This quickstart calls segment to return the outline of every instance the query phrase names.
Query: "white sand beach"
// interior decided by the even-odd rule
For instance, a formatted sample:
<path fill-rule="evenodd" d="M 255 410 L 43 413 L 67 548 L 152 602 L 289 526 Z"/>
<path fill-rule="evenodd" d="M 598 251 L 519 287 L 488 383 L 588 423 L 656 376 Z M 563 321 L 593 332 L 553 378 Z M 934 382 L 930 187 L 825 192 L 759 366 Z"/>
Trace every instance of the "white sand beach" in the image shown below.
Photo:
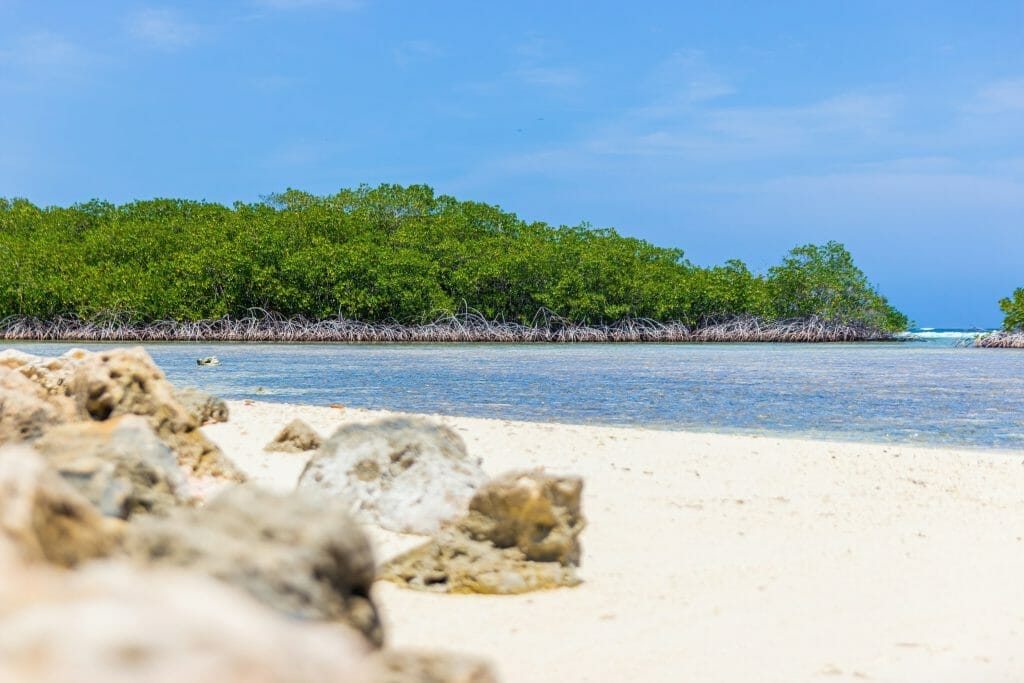
<path fill-rule="evenodd" d="M 679 682 L 916 681 L 962 683 L 1024 681 L 1024 452 L 997 452 L 520 422 L 437 416 L 461 434 L 471 454 L 480 456 L 489 475 L 536 466 L 585 478 L 582 586 L 516 596 L 423 594 L 378 581 L 374 589 L 390 645 L 457 650 L 489 657 L 504 682 Z M 361 410 L 231 401 L 231 421 L 204 429 L 253 479 L 275 490 L 292 489 L 307 459 L 303 455 L 264 452 L 262 448 L 285 423 L 299 416 L 326 436 L 345 422 L 372 420 L 387 413 Z M 423 539 L 371 530 L 381 560 Z"/>

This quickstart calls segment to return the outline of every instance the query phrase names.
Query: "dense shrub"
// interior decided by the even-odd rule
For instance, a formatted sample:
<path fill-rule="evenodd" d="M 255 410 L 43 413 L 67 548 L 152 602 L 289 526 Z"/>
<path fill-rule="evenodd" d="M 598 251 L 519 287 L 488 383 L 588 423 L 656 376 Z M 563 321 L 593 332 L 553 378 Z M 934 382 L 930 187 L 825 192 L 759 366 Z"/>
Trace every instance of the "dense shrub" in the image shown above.
<path fill-rule="evenodd" d="M 894 331 L 905 328 L 908 320 L 875 291 L 840 244 L 799 246 L 765 275 L 753 274 L 738 260 L 714 268 L 699 268 L 685 259 L 682 251 L 619 235 L 614 230 L 550 225 L 525 221 L 494 206 L 436 195 L 430 187 L 384 185 L 347 190 L 323 198 L 292 189 L 255 204 L 221 204 L 160 198 L 117 206 L 100 200 L 68 207 L 40 208 L 23 199 L 0 200 L 0 318 L 15 315 L 49 319 L 59 316 L 127 316 L 140 321 L 242 317 L 254 309 L 318 319 L 337 317 L 367 321 L 421 322 L 468 306 L 488 318 L 529 324 L 541 309 L 580 323 L 603 324 L 637 317 L 700 326 L 748 315 L 770 320 L 812 317 Z"/>

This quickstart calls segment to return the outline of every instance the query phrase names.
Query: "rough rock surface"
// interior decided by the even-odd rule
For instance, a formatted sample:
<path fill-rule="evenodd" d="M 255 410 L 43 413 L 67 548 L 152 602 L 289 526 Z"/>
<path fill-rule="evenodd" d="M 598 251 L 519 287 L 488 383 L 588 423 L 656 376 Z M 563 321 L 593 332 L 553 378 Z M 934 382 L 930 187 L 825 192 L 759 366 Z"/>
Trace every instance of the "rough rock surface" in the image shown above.
<path fill-rule="evenodd" d="M 73 418 L 75 414 L 74 406 L 65 396 L 49 396 L 46 390 L 15 369 L 0 365 L 0 444 L 36 439 L 52 426 Z"/>
<path fill-rule="evenodd" d="M 478 459 L 468 455 L 461 437 L 449 428 L 422 418 L 396 417 L 363 424 L 346 425 L 337 430 L 311 459 L 299 479 L 298 488 L 316 490 L 348 501 L 354 514 L 360 519 L 399 532 L 429 534 L 436 532 L 442 523 L 465 513 L 467 503 L 477 488 L 487 480 Z"/>
<path fill-rule="evenodd" d="M 107 555 L 115 549 L 120 536 L 121 522 L 104 517 L 81 495 L 48 466 L 38 453 L 24 446 L 8 446 L 0 450 L 0 535 L 13 545 L 23 560 L 31 562 L 48 562 L 67 567 L 73 567 L 86 560 Z"/>
<path fill-rule="evenodd" d="M 143 348 L 139 347 L 130 349 L 117 349 L 91 354 L 79 361 L 68 383 L 68 388 L 82 415 L 100 421 L 126 414 L 145 416 L 157 434 L 174 452 L 180 464 L 189 468 L 196 477 L 213 476 L 242 481 L 244 476 L 199 429 L 200 425 L 175 397 L 173 387 Z"/>
<path fill-rule="evenodd" d="M 368 592 L 376 572 L 371 547 L 362 530 L 351 520 L 343 505 L 300 493 L 281 498 L 248 485 L 235 487 L 217 496 L 203 509 L 177 508 L 166 518 L 144 516 L 131 524 L 125 542 L 127 553 L 141 563 L 158 566 L 195 568 L 244 590 L 268 606 L 297 618 L 348 621 L 377 645 L 383 641 L 377 614 Z"/>
<path fill-rule="evenodd" d="M 12 349 L 0 351 L 0 366 L 16 370 L 38 385 L 50 396 L 66 396 L 68 382 L 75 369 L 80 363 L 93 354 L 83 349 L 72 349 L 58 357 L 41 357 Z"/>
<path fill-rule="evenodd" d="M 492 669 L 486 662 L 480 659 L 456 654 L 397 650 L 383 650 L 373 656 L 374 671 L 373 676 L 373 683 L 497 683 L 497 678 Z"/>
<path fill-rule="evenodd" d="M 580 560 L 579 535 L 586 523 L 579 508 L 583 481 L 575 477 L 555 477 L 539 471 L 509 473 L 488 483 L 472 498 L 469 514 L 447 526 L 429 542 L 395 558 L 383 568 L 381 577 L 415 589 L 457 593 L 516 593 L 579 584 L 576 569 Z"/>
<path fill-rule="evenodd" d="M 102 422 L 80 422 L 54 427 L 34 443 L 34 447 L 61 476 L 81 493 L 105 515 L 125 519 L 137 512 L 163 512 L 189 499 L 187 483 L 172 453 L 156 435 L 145 418 L 134 415 L 127 415 Z"/>
<path fill-rule="evenodd" d="M 265 446 L 263 450 L 294 453 L 315 450 L 321 447 L 323 438 L 301 419 L 296 418 L 287 425 Z"/>
<path fill-rule="evenodd" d="M 229 418 L 229 412 L 226 401 L 200 389 L 194 388 L 174 388 L 174 396 L 199 425 L 214 423 L 227 422 Z"/>
<path fill-rule="evenodd" d="M 227 683 L 375 683 L 365 640 L 344 625 L 303 623 L 276 614 L 242 594 L 207 577 L 180 571 L 144 571 L 124 563 L 102 562 L 73 573 L 37 570 L 14 575 L 0 585 L 0 681 L 24 683 L 178 683 L 205 681 Z"/>

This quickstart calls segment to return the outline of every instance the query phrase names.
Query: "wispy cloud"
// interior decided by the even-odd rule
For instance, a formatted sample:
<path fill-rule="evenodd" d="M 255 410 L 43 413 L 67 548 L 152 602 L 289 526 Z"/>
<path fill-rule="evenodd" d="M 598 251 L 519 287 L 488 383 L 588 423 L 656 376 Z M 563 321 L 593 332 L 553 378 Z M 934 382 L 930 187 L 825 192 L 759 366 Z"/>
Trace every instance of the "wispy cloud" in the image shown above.
<path fill-rule="evenodd" d="M 587 82 L 586 74 L 580 69 L 557 58 L 556 45 L 552 41 L 532 34 L 524 41 L 511 48 L 511 64 L 492 79 L 467 83 L 462 86 L 474 94 L 483 96 L 506 95 L 511 88 L 528 89 L 545 95 L 566 98 L 575 98 Z"/>
<path fill-rule="evenodd" d="M 332 151 L 327 143 L 316 143 L 306 140 L 293 140 L 282 144 L 273 149 L 264 159 L 263 163 L 265 167 L 275 168 L 283 166 L 292 167 L 302 167 L 316 165 L 331 156 Z"/>
<path fill-rule="evenodd" d="M 654 68 L 652 72 L 644 81 L 643 86 L 651 95 L 651 102 L 636 109 L 636 113 L 654 117 L 663 116 L 671 116 L 692 109 L 695 105 L 728 96 L 735 92 L 735 87 L 726 77 L 709 66 L 702 51 L 689 49 L 676 51 Z"/>
<path fill-rule="evenodd" d="M 87 53 L 77 45 L 61 35 L 45 31 L 41 31 L 26 35 L 17 40 L 10 48 L 0 50 L 0 62 L 17 66 L 38 69 L 60 68 L 81 62 Z"/>
<path fill-rule="evenodd" d="M 431 60 L 441 55 L 443 51 L 436 43 L 426 40 L 413 40 L 403 42 L 394 49 L 394 58 L 396 63 L 400 66 L 404 67 L 412 64 Z"/>
<path fill-rule="evenodd" d="M 634 156 L 666 156 L 704 162 L 793 156 L 826 152 L 829 148 L 848 147 L 883 134 L 892 122 L 900 104 L 898 98 L 886 95 L 843 94 L 810 103 L 776 107 L 726 106 L 703 103 L 684 93 L 676 98 L 676 107 L 664 100 L 660 103 L 642 105 L 617 118 L 598 125 L 574 145 L 580 152 L 597 155 Z"/>
<path fill-rule="evenodd" d="M 31 91 L 51 87 L 53 82 L 70 83 L 80 83 L 93 65 L 99 61 L 96 55 L 62 35 L 46 31 L 41 31 L 27 34 L 14 41 L 7 47 L 0 47 L 0 90 Z"/>
<path fill-rule="evenodd" d="M 167 8 L 150 8 L 138 12 L 128 17 L 127 26 L 129 34 L 137 41 L 150 47 L 171 51 L 189 47 L 199 40 L 203 34 L 202 26 L 188 20 L 176 10 Z"/>
<path fill-rule="evenodd" d="M 991 114 L 1014 113 L 1024 112 L 1024 78 L 998 80 L 984 85 L 968 105 L 968 110 L 975 113 Z"/>
<path fill-rule="evenodd" d="M 249 80 L 249 83 L 255 90 L 266 93 L 276 93 L 301 84 L 303 80 L 299 78 L 295 77 L 280 75 L 267 75 L 256 77 Z"/>
<path fill-rule="evenodd" d="M 516 69 L 511 73 L 517 80 L 527 85 L 548 88 L 575 88 L 581 86 L 584 82 L 584 78 L 578 69 L 565 66 L 531 66 Z"/>

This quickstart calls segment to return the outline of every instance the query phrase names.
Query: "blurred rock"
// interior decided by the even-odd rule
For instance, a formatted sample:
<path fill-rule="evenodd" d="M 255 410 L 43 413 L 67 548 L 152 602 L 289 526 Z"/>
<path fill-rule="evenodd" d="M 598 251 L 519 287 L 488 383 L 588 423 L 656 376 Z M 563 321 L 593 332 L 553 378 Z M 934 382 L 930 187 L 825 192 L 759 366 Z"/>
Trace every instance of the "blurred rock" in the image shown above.
<path fill-rule="evenodd" d="M 322 446 L 322 438 L 306 423 L 300 419 L 296 418 L 287 425 L 263 448 L 267 451 L 273 451 L 294 453 L 315 450 Z"/>
<path fill-rule="evenodd" d="M 423 418 L 395 417 L 364 424 L 354 424 L 341 427 L 325 442 L 307 465 L 299 479 L 298 488 L 319 491 L 346 501 L 358 518 L 398 532 L 429 534 L 438 531 L 442 522 L 465 513 L 467 503 L 478 487 L 487 480 L 478 459 L 468 455 L 461 437 L 449 428 Z"/>
<path fill-rule="evenodd" d="M 81 349 L 72 349 L 58 357 L 47 357 L 37 356 L 13 349 L 8 349 L 0 352 L 0 367 L 7 367 L 18 371 L 43 389 L 50 396 L 65 396 L 69 394 L 67 384 L 76 367 L 85 359 L 91 356 L 91 352 Z"/>
<path fill-rule="evenodd" d="M 79 493 L 50 468 L 38 453 L 24 446 L 0 447 L 0 535 L 10 542 L 23 560 L 31 562 L 47 562 L 66 567 L 73 567 L 88 559 L 106 556 L 116 548 L 120 537 L 120 521 L 106 518 Z"/>
<path fill-rule="evenodd" d="M 246 591 L 259 601 L 290 616 L 305 619 L 346 621 L 360 631 L 374 644 L 383 642 L 376 609 L 369 597 L 375 569 L 371 548 L 365 534 L 351 519 L 342 505 L 301 493 L 280 497 L 247 485 L 232 488 L 213 499 L 204 509 L 177 508 L 167 518 L 142 517 L 130 525 L 125 544 L 129 555 L 144 564 L 166 567 L 189 567 L 205 573 Z"/>
<path fill-rule="evenodd" d="M 382 568 L 381 577 L 414 589 L 458 593 L 518 593 L 579 584 L 576 569 L 580 561 L 579 535 L 586 523 L 579 508 L 583 481 L 576 477 L 555 477 L 539 471 L 506 474 L 486 484 L 471 500 L 469 514 L 447 526 L 429 542 L 397 557 Z"/>
<path fill-rule="evenodd" d="M 122 415 L 133 414 L 146 417 L 160 439 L 170 447 L 180 464 L 188 468 L 195 477 L 214 476 L 243 482 L 245 477 L 199 429 L 200 425 L 175 397 L 173 387 L 142 347 L 129 349 L 117 349 L 90 354 L 78 363 L 68 383 L 70 394 L 76 402 L 82 415 L 100 421 Z"/>
<path fill-rule="evenodd" d="M 446 653 L 403 651 L 405 650 L 383 650 L 372 657 L 373 671 L 372 677 L 374 683 L 497 683 L 497 678 L 489 664 L 478 658 Z"/>
<path fill-rule="evenodd" d="M 17 370 L 0 364 L 0 444 L 36 439 L 52 426 L 74 418 L 75 414 L 74 405 L 64 396 L 52 396 L 42 387 Z"/>
<path fill-rule="evenodd" d="M 187 484 L 173 454 L 157 436 L 145 418 L 134 415 L 126 415 L 101 422 L 80 422 L 54 427 L 34 443 L 34 447 L 63 478 L 83 495 L 105 515 L 125 519 L 138 512 L 161 513 L 189 499 Z"/>
<path fill-rule="evenodd" d="M 212 423 L 228 422 L 229 417 L 229 411 L 225 401 L 205 391 L 195 388 L 174 388 L 174 396 L 196 422 L 201 425 Z"/>
<path fill-rule="evenodd" d="M 210 578 L 179 571 L 146 571 L 120 563 L 102 562 L 72 573 L 36 570 L 14 575 L 0 586 L 0 681 L 23 683 L 175 683 L 210 681 L 223 683 L 375 683 L 364 638 L 344 625 L 300 622 L 282 616 L 254 602 L 251 598 Z"/>
<path fill-rule="evenodd" d="M 468 515 L 459 521 L 458 528 L 475 540 L 489 542 L 499 548 L 515 548 L 528 560 L 539 562 L 556 562 L 566 566 L 578 566 L 581 552 L 578 537 L 585 525 L 581 510 L 582 479 L 578 477 L 560 477 L 547 474 L 540 470 L 508 473 L 492 480 L 479 490 L 470 503 Z"/>

